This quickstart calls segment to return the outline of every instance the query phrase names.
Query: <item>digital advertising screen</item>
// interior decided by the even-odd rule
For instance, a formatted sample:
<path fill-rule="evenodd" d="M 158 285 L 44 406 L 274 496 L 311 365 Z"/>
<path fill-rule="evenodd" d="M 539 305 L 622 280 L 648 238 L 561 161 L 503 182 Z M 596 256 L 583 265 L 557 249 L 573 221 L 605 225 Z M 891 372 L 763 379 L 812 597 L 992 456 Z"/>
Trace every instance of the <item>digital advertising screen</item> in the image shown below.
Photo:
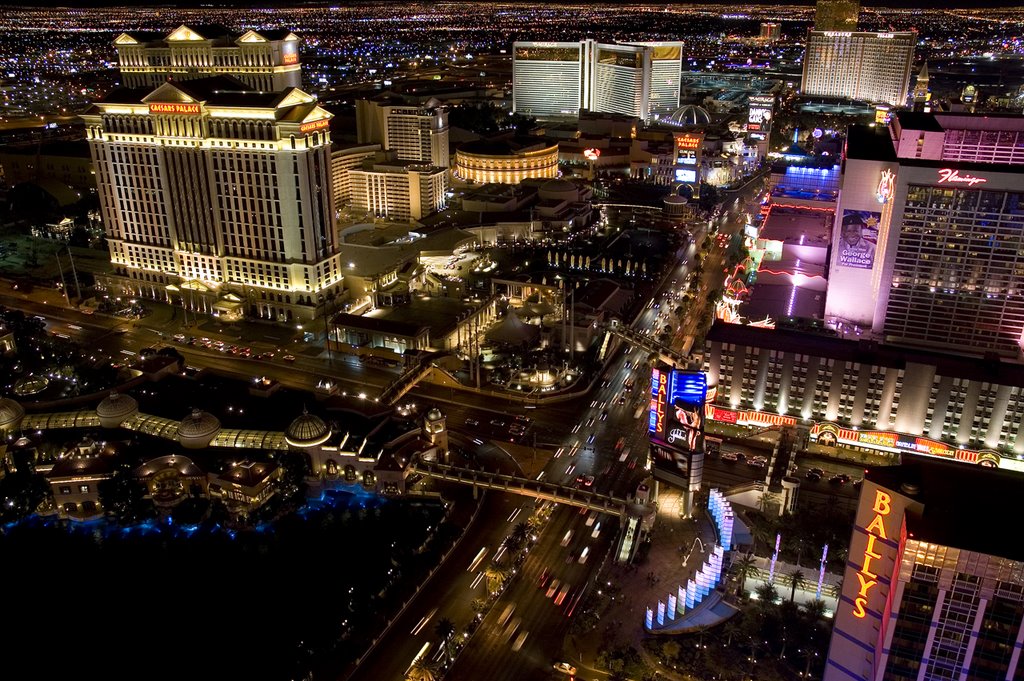
<path fill-rule="evenodd" d="M 693 183 L 697 183 L 697 175 L 695 169 L 675 169 L 675 180 L 678 182 Z"/>
<path fill-rule="evenodd" d="M 770 131 L 775 99 L 774 95 L 751 95 L 749 98 L 749 104 L 747 128 L 748 132 L 755 132 L 766 133 Z"/>
<path fill-rule="evenodd" d="M 844 210 L 837 242 L 838 254 L 838 265 L 842 267 L 865 269 L 873 268 L 878 238 L 881 213 L 872 211 Z"/>
<path fill-rule="evenodd" d="M 704 451 L 704 428 L 707 388 L 706 375 L 702 372 L 677 370 L 666 368 L 655 368 L 652 373 L 649 428 L 651 440 L 651 455 L 656 476 L 671 482 L 685 486 L 699 484 L 702 474 Z"/>

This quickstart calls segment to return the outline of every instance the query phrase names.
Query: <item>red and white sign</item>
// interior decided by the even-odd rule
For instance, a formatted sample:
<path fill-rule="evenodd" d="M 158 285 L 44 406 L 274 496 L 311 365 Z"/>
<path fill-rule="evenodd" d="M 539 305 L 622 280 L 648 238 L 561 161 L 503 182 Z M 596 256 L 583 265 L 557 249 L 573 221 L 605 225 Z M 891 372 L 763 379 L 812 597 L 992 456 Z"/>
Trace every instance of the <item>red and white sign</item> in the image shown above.
<path fill-rule="evenodd" d="M 149 103 L 149 114 L 172 114 L 197 115 L 201 113 L 201 105 L 198 103 Z"/>
<path fill-rule="evenodd" d="M 684 133 L 675 135 L 676 148 L 680 150 L 697 150 L 701 148 L 703 140 L 703 135 L 700 134 Z"/>
<path fill-rule="evenodd" d="M 584 157 L 592 161 L 596 161 L 600 157 L 601 153 L 599 149 L 595 148 L 588 148 L 583 151 Z"/>
<path fill-rule="evenodd" d="M 938 183 L 945 183 L 966 184 L 972 187 L 977 184 L 987 183 L 987 179 L 967 174 L 961 175 L 957 169 L 940 169 L 938 172 Z"/>
<path fill-rule="evenodd" d="M 304 123 L 300 125 L 299 129 L 301 133 L 311 132 L 322 129 L 328 128 L 330 123 L 329 119 L 320 119 L 320 120 Z"/>
<path fill-rule="evenodd" d="M 299 60 L 298 53 L 285 53 L 283 56 L 283 65 L 290 65 L 297 64 Z"/>

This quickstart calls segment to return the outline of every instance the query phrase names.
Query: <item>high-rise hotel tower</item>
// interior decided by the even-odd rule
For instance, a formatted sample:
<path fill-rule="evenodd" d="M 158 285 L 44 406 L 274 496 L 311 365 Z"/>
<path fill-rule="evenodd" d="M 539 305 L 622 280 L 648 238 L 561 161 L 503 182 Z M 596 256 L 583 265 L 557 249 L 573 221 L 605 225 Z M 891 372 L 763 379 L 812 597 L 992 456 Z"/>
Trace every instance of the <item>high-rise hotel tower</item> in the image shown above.
<path fill-rule="evenodd" d="M 915 32 L 890 32 L 886 33 L 814 30 L 809 32 L 804 57 L 802 91 L 803 95 L 854 99 L 902 106 L 906 102 L 916 37 Z"/>
<path fill-rule="evenodd" d="M 134 31 L 122 33 L 115 40 L 123 83 L 127 87 L 156 86 L 168 79 L 185 80 L 216 75 L 232 75 L 256 90 L 278 91 L 288 87 L 301 87 L 301 66 L 299 60 L 299 38 L 291 31 L 278 29 L 268 30 L 250 30 L 238 36 L 222 26 L 191 26 L 183 25 L 168 34 Z"/>
<path fill-rule="evenodd" d="M 318 105 L 316 98 L 293 86 L 269 93 L 255 89 L 224 75 L 114 90 L 82 114 L 97 176 L 98 192 L 114 273 L 97 279 L 113 293 L 163 300 L 205 313 L 244 315 L 281 320 L 313 318 L 319 297 L 342 287 L 342 273 L 334 231 L 329 126 L 331 114 Z"/>
<path fill-rule="evenodd" d="M 1017 513 L 1022 474 L 957 463 L 915 461 L 904 465 L 872 470 L 863 481 L 823 681 L 913 681 L 947 679 L 986 681 L 1021 679 L 1021 651 L 1024 646 L 1024 549 L 1014 537 L 1011 520 Z"/>
<path fill-rule="evenodd" d="M 598 43 L 592 39 L 578 42 L 515 42 L 513 48 L 513 109 L 517 113 L 544 118 L 577 116 L 580 109 L 633 116 L 646 120 L 654 114 L 669 114 L 678 107 L 680 87 L 682 42 L 658 42 L 615 44 Z"/>

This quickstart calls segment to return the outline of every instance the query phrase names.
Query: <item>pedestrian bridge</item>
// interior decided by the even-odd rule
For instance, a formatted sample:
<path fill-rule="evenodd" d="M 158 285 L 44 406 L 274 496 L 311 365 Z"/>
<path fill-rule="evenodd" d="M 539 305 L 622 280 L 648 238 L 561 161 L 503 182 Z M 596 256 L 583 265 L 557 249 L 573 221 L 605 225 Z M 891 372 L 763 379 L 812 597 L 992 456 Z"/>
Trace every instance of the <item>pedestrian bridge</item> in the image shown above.
<path fill-rule="evenodd" d="M 574 506 L 625 517 L 630 503 L 626 499 L 564 485 L 535 480 L 504 474 L 464 468 L 419 460 L 412 467 L 412 472 L 436 479 L 470 485 L 479 488 L 497 490 Z"/>
<path fill-rule="evenodd" d="M 389 406 L 393 405 L 430 373 L 436 360 L 440 357 L 449 353 L 442 351 L 427 353 L 418 362 L 407 368 L 393 381 L 384 387 L 378 398 L 381 403 Z"/>
<path fill-rule="evenodd" d="M 659 342 L 655 338 L 643 334 L 627 326 L 613 322 L 604 326 L 605 330 L 621 339 L 650 353 L 655 353 L 664 361 L 678 368 L 684 368 L 688 366 L 688 361 L 686 357 L 672 348 Z"/>

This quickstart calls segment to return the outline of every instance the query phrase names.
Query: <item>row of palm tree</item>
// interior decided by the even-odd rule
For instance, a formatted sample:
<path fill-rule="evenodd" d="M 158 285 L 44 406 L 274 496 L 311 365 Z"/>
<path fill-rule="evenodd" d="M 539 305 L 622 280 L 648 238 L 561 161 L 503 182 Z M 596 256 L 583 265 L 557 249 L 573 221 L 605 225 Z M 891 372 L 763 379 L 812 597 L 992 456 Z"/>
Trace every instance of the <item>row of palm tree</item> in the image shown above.
<path fill-rule="evenodd" d="M 733 568 L 737 579 L 736 596 L 742 596 L 744 584 L 749 576 L 757 570 L 756 563 L 754 556 L 749 553 L 733 562 Z M 789 578 L 791 587 L 790 602 L 795 602 L 795 594 L 798 589 L 808 585 L 808 580 L 806 574 L 799 568 L 795 568 L 791 572 L 784 574 Z"/>
<path fill-rule="evenodd" d="M 457 652 L 456 637 L 457 630 L 453 622 L 449 618 L 445 617 L 437 621 L 434 632 L 441 640 L 444 652 L 444 661 L 436 661 L 429 655 L 420 656 L 413 664 L 406 675 L 407 681 L 435 681 L 439 679 L 444 668 L 451 664 Z"/>
<path fill-rule="evenodd" d="M 506 582 L 515 572 L 515 565 L 521 552 L 533 538 L 535 528 L 531 522 L 520 522 L 514 526 L 510 534 L 504 541 L 507 560 L 500 562 L 491 562 L 485 570 L 484 574 L 489 594 L 498 593 Z M 444 669 L 453 662 L 458 650 L 455 624 L 446 617 L 439 620 L 435 626 L 435 633 L 441 641 L 444 651 L 443 661 L 436 661 L 426 654 L 415 661 L 406 676 L 407 681 L 435 681 L 440 678 Z"/>

